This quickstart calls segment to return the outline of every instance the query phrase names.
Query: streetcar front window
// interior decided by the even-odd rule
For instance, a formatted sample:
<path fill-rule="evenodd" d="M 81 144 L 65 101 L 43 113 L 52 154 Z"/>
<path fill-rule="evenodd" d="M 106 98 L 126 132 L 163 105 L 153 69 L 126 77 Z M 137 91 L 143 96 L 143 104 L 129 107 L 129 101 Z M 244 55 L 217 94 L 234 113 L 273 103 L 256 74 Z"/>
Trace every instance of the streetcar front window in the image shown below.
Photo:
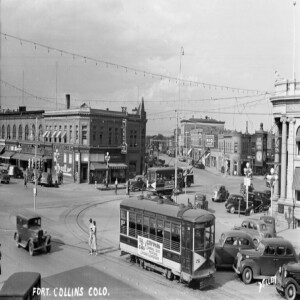
<path fill-rule="evenodd" d="M 120 217 L 120 233 L 125 234 L 127 234 L 127 211 L 125 210 L 121 210 Z"/>
<path fill-rule="evenodd" d="M 198 250 L 202 250 L 213 247 L 215 242 L 215 226 L 213 223 L 211 226 L 205 227 L 204 224 L 197 224 L 195 227 L 195 238 L 194 247 L 195 251 Z"/>

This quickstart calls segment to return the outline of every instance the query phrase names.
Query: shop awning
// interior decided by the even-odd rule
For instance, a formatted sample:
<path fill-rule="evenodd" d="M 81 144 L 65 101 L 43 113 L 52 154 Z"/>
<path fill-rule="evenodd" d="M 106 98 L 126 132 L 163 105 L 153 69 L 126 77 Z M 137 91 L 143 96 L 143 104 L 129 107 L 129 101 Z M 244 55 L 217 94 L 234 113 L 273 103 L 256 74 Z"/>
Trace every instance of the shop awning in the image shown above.
<path fill-rule="evenodd" d="M 106 163 L 92 162 L 91 162 L 90 166 L 90 170 L 106 170 L 107 168 L 107 167 Z"/>
<path fill-rule="evenodd" d="M 43 133 L 42 137 L 44 138 L 48 135 L 49 131 L 47 131 Z"/>
<path fill-rule="evenodd" d="M 66 136 L 66 132 L 63 132 L 61 137 L 62 139 Z"/>
<path fill-rule="evenodd" d="M 299 190 L 300 192 L 300 168 L 295 168 L 294 174 L 293 178 L 292 189 L 297 190 Z"/>
<path fill-rule="evenodd" d="M 61 131 L 59 131 L 56 136 L 56 138 L 59 138 L 61 134 Z"/>
<path fill-rule="evenodd" d="M 0 155 L 1 158 L 5 159 L 9 159 L 17 152 L 11 151 L 5 151 L 4 153 Z"/>
<path fill-rule="evenodd" d="M 28 159 L 32 159 L 36 156 L 34 154 L 24 153 L 16 153 L 13 155 L 13 159 L 20 160 L 24 160 L 28 161 Z M 39 154 L 39 156 L 37 153 L 37 159 L 42 159 L 47 160 L 52 159 L 51 157 L 47 156 L 43 156 Z"/>
<path fill-rule="evenodd" d="M 109 168 L 114 169 L 127 169 L 128 167 L 126 164 L 122 163 L 109 163 Z"/>
<path fill-rule="evenodd" d="M 57 132 L 58 131 L 54 131 L 51 136 L 51 138 L 54 138 Z"/>

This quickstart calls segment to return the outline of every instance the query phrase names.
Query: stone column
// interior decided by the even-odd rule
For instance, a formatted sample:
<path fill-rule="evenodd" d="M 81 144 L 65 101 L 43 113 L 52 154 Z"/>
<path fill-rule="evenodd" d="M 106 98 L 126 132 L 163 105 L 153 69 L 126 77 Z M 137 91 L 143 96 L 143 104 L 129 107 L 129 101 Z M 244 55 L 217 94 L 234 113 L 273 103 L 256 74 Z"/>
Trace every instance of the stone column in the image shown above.
<path fill-rule="evenodd" d="M 275 123 L 275 128 L 274 126 L 275 132 L 275 149 L 274 164 L 274 168 L 275 172 L 273 172 L 279 176 L 279 172 L 280 154 L 280 146 L 279 129 L 277 123 Z M 274 185 L 273 200 L 275 200 L 275 201 L 279 199 L 279 180 L 277 180 Z"/>
<path fill-rule="evenodd" d="M 282 134 L 281 153 L 281 191 L 280 198 L 281 200 L 285 200 L 286 198 L 286 184 L 287 174 L 286 169 L 287 165 L 286 161 L 287 149 L 287 126 L 286 121 L 287 123 L 287 119 L 286 117 L 282 117 L 280 120 L 282 123 Z"/>
<path fill-rule="evenodd" d="M 287 146 L 288 157 L 287 174 L 287 193 L 286 197 L 288 201 L 292 202 L 293 200 L 293 192 L 292 186 L 294 173 L 294 169 L 295 143 L 295 122 L 296 122 L 295 118 L 288 118 L 289 126 L 289 130 Z"/>
<path fill-rule="evenodd" d="M 80 184 L 81 182 L 81 154 L 79 150 L 78 153 L 78 174 L 77 183 Z"/>

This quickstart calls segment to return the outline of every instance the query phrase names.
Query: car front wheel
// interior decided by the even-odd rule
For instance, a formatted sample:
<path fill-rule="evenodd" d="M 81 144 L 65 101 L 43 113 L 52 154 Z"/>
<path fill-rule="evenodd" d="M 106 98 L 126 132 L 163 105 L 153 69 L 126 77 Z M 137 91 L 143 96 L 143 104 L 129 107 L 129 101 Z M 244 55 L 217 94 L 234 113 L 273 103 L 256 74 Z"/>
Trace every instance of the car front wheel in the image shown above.
<path fill-rule="evenodd" d="M 288 285 L 285 290 L 285 296 L 287 300 L 294 300 L 296 297 L 296 288 L 294 284 L 292 283 L 288 284 Z"/>
<path fill-rule="evenodd" d="M 29 253 L 32 257 L 34 253 L 34 252 L 33 248 L 34 250 L 34 246 L 32 241 L 31 240 L 29 243 L 28 250 L 29 248 Z"/>
<path fill-rule="evenodd" d="M 233 207 L 230 208 L 230 213 L 233 214 L 235 213 L 235 208 Z"/>
<path fill-rule="evenodd" d="M 249 213 L 250 216 L 254 214 L 254 209 L 251 209 Z"/>
<path fill-rule="evenodd" d="M 247 267 L 246 267 L 243 272 L 242 275 L 242 279 L 245 284 L 250 284 L 252 281 L 253 277 L 253 273 L 251 268 Z"/>

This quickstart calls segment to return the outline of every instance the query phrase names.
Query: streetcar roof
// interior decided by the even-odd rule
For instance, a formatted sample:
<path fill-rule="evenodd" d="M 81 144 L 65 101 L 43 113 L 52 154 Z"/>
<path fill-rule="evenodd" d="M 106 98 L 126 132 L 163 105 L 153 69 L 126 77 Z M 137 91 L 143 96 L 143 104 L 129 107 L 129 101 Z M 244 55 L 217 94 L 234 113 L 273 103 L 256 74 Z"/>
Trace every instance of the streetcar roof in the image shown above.
<path fill-rule="evenodd" d="M 175 167 L 151 167 L 153 168 L 148 168 L 148 171 L 175 171 Z"/>
<path fill-rule="evenodd" d="M 120 205 L 126 207 L 133 208 L 158 214 L 163 215 L 170 217 L 181 219 L 192 222 L 203 222 L 210 221 L 216 217 L 213 214 L 205 210 L 189 208 L 185 206 L 184 209 L 182 206 L 163 203 L 145 199 L 139 200 L 135 198 L 130 198 L 132 199 L 127 199 L 122 201 Z"/>

